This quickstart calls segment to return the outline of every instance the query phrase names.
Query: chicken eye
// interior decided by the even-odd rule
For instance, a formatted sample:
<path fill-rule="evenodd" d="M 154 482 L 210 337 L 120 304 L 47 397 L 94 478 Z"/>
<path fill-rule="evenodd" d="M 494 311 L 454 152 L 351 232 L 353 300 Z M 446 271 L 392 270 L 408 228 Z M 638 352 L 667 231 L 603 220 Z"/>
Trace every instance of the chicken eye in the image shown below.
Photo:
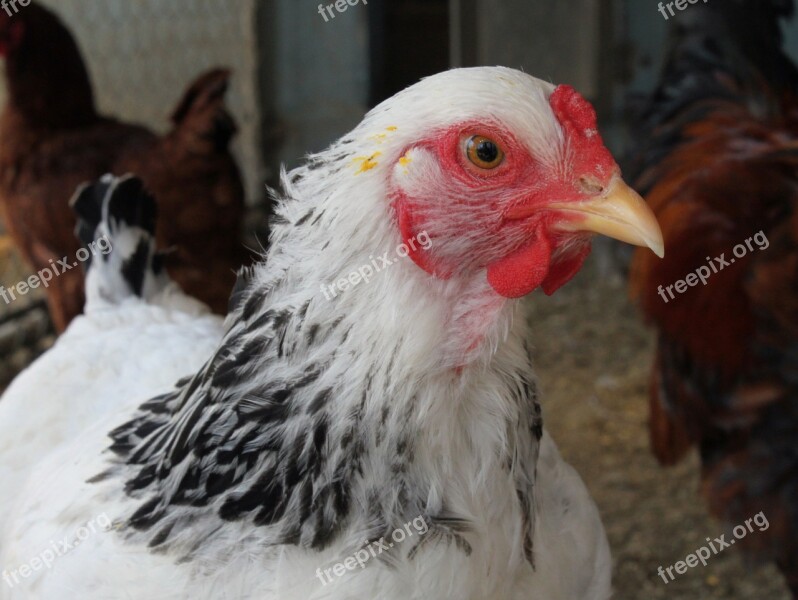
<path fill-rule="evenodd" d="M 489 170 L 497 168 L 504 161 L 504 153 L 496 142 L 484 136 L 476 135 L 468 140 L 466 144 L 466 153 L 470 162 L 481 169 Z"/>

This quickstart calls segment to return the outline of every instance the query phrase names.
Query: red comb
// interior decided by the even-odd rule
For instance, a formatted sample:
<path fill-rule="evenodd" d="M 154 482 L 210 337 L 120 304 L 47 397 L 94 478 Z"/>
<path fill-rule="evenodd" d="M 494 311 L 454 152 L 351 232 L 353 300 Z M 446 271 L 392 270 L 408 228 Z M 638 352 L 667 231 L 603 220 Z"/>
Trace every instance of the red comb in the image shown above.
<path fill-rule="evenodd" d="M 24 28 L 24 24 L 18 19 L 13 21 L 5 12 L 0 12 L 0 57 L 4 57 L 8 55 L 10 51 L 17 47 L 23 38 Z"/>
<path fill-rule="evenodd" d="M 577 159 L 576 167 L 582 167 L 591 172 L 595 169 L 601 174 L 605 175 L 615 168 L 615 161 L 605 146 L 597 128 L 597 118 L 595 110 L 591 104 L 571 86 L 561 85 L 555 89 L 550 99 L 550 104 L 555 116 L 563 128 L 570 145 Z"/>

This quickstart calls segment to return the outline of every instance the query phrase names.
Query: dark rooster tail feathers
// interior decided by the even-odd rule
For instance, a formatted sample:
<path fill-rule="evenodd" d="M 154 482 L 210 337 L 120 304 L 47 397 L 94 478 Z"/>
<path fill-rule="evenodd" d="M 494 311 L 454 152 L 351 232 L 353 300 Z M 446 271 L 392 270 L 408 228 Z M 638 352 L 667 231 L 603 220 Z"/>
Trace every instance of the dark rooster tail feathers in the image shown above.
<path fill-rule="evenodd" d="M 636 138 L 641 141 L 631 154 L 632 158 L 626 166 L 633 181 L 641 176 L 645 166 L 658 163 L 682 137 L 681 131 L 690 124 L 701 121 L 721 104 L 735 104 L 753 117 L 766 119 L 780 114 L 786 97 L 798 95 L 798 70 L 782 48 L 781 21 L 794 14 L 794 0 L 727 0 L 723 2 L 700 3 L 685 12 L 669 31 L 668 50 L 659 85 L 651 96 L 634 100 L 634 131 L 641 132 Z M 639 180 L 638 187 L 643 193 L 648 191 L 647 182 Z"/>
<path fill-rule="evenodd" d="M 658 352 L 651 374 L 649 385 L 649 430 L 652 451 L 661 465 L 672 466 L 680 462 L 693 446 L 693 441 L 684 424 L 684 416 L 676 414 L 675 406 L 668 401 L 668 397 L 663 380 L 668 375 L 663 372 L 662 359 Z"/>
<path fill-rule="evenodd" d="M 761 12 L 766 13 L 775 18 L 789 18 L 793 16 L 795 9 L 795 0 L 731 0 L 731 4 L 740 6 L 744 10 Z M 722 8 L 730 2 L 727 0 L 721 4 Z"/>
<path fill-rule="evenodd" d="M 673 63 L 688 58 L 713 62 L 732 74 L 739 73 L 740 66 L 749 63 L 768 76 L 768 82 L 775 85 L 785 83 L 776 79 L 776 75 L 788 75 L 790 84 L 795 84 L 795 67 L 782 51 L 783 37 L 780 23 L 794 14 L 794 0 L 725 0 L 724 2 L 699 4 L 686 12 L 671 32 L 669 62 Z M 734 58 L 740 59 L 740 63 L 728 62 Z"/>
<path fill-rule="evenodd" d="M 655 455 L 663 464 L 673 464 L 695 447 L 702 465 L 702 488 L 712 514 L 734 528 L 761 511 L 770 523 L 735 546 L 757 561 L 775 561 L 798 599 L 798 376 L 798 135 L 798 71 L 783 48 L 782 19 L 794 15 L 794 0 L 715 0 L 694 5 L 669 26 L 669 47 L 659 84 L 642 104 L 632 131 L 637 142 L 627 171 L 657 217 L 669 254 L 661 261 L 637 251 L 631 270 L 631 289 L 648 321 L 656 327 L 659 341 L 649 391 L 651 445 Z M 708 277 L 681 295 L 679 286 L 704 271 Z M 741 255 L 740 244 L 751 244 Z"/>
<path fill-rule="evenodd" d="M 97 181 L 80 186 L 70 201 L 70 205 L 77 217 L 76 233 L 84 247 L 84 253 L 87 257 L 84 263 L 87 272 L 86 287 L 87 298 L 100 297 L 106 300 L 118 301 L 131 295 L 142 297 L 161 289 L 163 284 L 168 281 L 163 272 L 161 254 L 156 251 L 155 232 L 157 209 L 154 197 L 145 189 L 142 180 L 132 175 L 118 177 L 108 174 Z"/>
<path fill-rule="evenodd" d="M 215 151 L 222 152 L 226 150 L 229 143 L 238 130 L 235 121 L 225 107 L 225 97 L 228 90 L 231 70 L 222 68 L 215 68 L 201 75 L 187 90 L 171 117 L 177 131 L 202 140 L 211 142 Z"/>

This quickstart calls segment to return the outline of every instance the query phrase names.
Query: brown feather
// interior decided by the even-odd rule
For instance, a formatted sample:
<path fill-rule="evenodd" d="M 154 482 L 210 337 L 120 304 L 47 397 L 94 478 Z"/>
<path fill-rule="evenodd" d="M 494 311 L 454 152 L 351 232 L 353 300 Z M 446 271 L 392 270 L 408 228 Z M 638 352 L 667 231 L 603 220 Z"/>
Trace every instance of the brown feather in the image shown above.
<path fill-rule="evenodd" d="M 798 97 L 772 86 L 764 77 L 731 77 L 719 68 L 710 76 L 717 86 L 715 98 L 700 90 L 701 97 L 662 117 L 646 138 L 653 145 L 639 154 L 648 158 L 638 172 L 637 182 L 661 224 L 667 252 L 663 261 L 646 252 L 636 252 L 631 269 L 631 289 L 649 323 L 657 329 L 658 351 L 652 369 L 650 393 L 652 449 L 661 463 L 672 464 L 684 457 L 691 445 L 697 447 L 701 457 L 703 489 L 712 513 L 734 527 L 763 511 L 771 526 L 737 542 L 755 558 L 776 561 L 798 598 L 798 452 L 794 443 L 798 436 L 798 210 Z M 707 280 L 665 302 L 659 292 L 718 257 L 733 258 L 732 249 L 762 230 L 770 245 L 762 251 L 755 247 Z"/>

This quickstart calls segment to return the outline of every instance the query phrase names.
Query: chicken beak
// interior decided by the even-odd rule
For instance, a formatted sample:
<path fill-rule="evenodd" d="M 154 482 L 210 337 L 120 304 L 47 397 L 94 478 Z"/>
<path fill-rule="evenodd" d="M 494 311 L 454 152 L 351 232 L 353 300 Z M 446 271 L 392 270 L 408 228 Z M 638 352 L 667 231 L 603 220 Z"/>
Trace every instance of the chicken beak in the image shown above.
<path fill-rule="evenodd" d="M 642 197 L 625 183 L 617 174 L 612 179 L 608 188 L 598 196 L 587 201 L 556 205 L 551 205 L 547 208 L 574 215 L 577 218 L 565 220 L 560 227 L 563 230 L 589 232 L 600 234 L 635 245 L 648 247 L 660 258 L 664 257 L 664 245 L 662 233 L 655 216 Z"/>

